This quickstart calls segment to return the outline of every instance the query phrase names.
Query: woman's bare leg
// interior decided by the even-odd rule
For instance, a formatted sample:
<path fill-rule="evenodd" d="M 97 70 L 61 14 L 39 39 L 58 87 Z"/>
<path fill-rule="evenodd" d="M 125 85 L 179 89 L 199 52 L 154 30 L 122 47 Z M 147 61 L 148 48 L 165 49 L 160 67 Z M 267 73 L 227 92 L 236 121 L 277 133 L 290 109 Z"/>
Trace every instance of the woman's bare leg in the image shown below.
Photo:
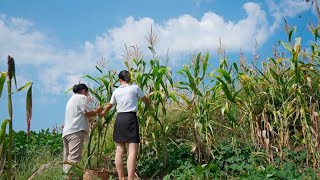
<path fill-rule="evenodd" d="M 119 180 L 123 180 L 125 179 L 124 172 L 124 168 L 123 157 L 125 149 L 125 143 L 116 143 L 116 147 L 115 164 L 116 168 L 119 178 Z"/>
<path fill-rule="evenodd" d="M 139 143 L 128 143 L 128 153 L 129 151 L 128 156 L 127 162 L 128 176 L 128 180 L 134 180 L 136 167 L 137 156 Z"/>

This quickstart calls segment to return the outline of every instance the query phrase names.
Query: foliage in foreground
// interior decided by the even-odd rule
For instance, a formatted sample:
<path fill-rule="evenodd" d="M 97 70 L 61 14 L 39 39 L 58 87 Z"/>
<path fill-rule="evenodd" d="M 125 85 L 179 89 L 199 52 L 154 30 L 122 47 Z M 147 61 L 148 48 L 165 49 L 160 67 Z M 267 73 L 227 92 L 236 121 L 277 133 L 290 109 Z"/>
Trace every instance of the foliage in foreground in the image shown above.
<path fill-rule="evenodd" d="M 305 166 L 305 159 L 307 155 L 306 150 L 284 150 L 288 156 L 284 161 L 277 158 L 271 163 L 266 161 L 267 152 L 260 152 L 257 148 L 243 144 L 238 144 L 236 150 L 231 142 L 219 143 L 212 152 L 215 158 L 208 163 L 199 163 L 196 155 L 192 153 L 192 143 L 187 140 L 178 139 L 167 144 L 168 156 L 168 163 L 166 168 L 160 159 L 155 159 L 155 150 L 150 150 L 146 152 L 147 156 L 139 159 L 137 172 L 142 179 L 231 179 L 229 178 L 243 179 L 315 179 L 317 173 L 312 168 Z M 34 139 L 25 145 L 26 153 L 17 153 L 15 159 L 19 159 L 19 163 L 14 164 L 16 179 L 26 179 L 42 165 L 51 163 L 52 165 L 35 176 L 34 179 L 62 179 L 62 167 L 61 163 L 62 143 L 61 134 L 51 134 L 48 130 L 36 133 L 32 132 L 30 138 Z M 13 135 L 20 137 L 21 144 L 25 144 L 27 136 L 25 132 L 18 132 Z M 18 148 L 18 142 L 14 148 L 15 152 L 20 152 L 25 148 Z M 109 152 L 110 159 L 114 158 L 114 152 Z M 7 178 L 2 175 L 1 179 Z M 112 178 L 117 178 L 113 174 Z"/>
<path fill-rule="evenodd" d="M 42 177 L 46 179 L 49 177 L 60 177 L 62 173 L 62 165 L 60 164 L 62 161 L 62 156 L 63 144 L 61 136 L 61 133 L 53 133 L 46 129 L 38 132 L 30 131 L 29 136 L 27 132 L 23 131 L 13 132 L 14 141 L 13 148 L 13 169 L 16 179 L 26 179 L 30 176 L 42 165 L 47 164 L 56 165 L 46 171 L 47 177 L 40 175 Z M 6 179 L 6 173 L 0 179 Z M 49 176 L 48 173 L 54 175 L 55 176 Z M 56 170 L 52 172 L 53 168 Z"/>

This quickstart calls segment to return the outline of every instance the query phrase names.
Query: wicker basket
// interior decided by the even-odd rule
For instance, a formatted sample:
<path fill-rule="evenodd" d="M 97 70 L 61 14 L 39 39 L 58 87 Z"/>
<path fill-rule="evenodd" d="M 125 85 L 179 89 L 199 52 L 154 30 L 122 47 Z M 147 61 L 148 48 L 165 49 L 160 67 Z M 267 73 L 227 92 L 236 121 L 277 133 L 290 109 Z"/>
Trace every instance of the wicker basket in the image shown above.
<path fill-rule="evenodd" d="M 86 169 L 85 172 L 83 176 L 83 180 L 96 180 L 94 179 L 108 180 L 109 178 L 109 171 L 107 169 L 103 168 L 101 169 Z"/>

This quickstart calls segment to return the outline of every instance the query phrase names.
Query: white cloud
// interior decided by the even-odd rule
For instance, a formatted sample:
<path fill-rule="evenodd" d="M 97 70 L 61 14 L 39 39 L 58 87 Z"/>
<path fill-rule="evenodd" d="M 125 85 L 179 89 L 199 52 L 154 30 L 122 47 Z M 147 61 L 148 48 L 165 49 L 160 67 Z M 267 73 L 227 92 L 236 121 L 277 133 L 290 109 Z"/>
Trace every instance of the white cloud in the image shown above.
<path fill-rule="evenodd" d="M 132 17 L 128 17 L 125 21 L 122 26 L 111 29 L 107 33 L 97 37 L 95 44 L 99 49 L 104 49 L 113 48 L 112 52 L 122 52 L 124 45 L 124 43 L 130 46 L 139 44 L 142 47 L 147 47 L 145 37 L 151 26 L 158 36 L 160 40 L 156 48 L 159 55 L 164 55 L 169 47 L 171 54 L 189 53 L 201 50 L 214 50 L 218 47 L 220 37 L 226 46 L 229 52 L 239 52 L 241 48 L 244 51 L 251 51 L 254 46 L 253 42 L 257 41 L 259 45 L 262 45 L 270 35 L 265 11 L 261 9 L 260 5 L 255 3 L 245 3 L 243 8 L 247 14 L 247 18 L 235 22 L 226 20 L 222 17 L 212 12 L 206 12 L 200 20 L 186 14 L 176 18 L 169 19 L 165 22 L 161 24 L 156 22 L 151 18 L 147 17 L 139 19 L 135 19 Z"/>
<path fill-rule="evenodd" d="M 0 59 L 5 59 L 9 53 L 16 59 L 16 64 L 22 65 L 31 65 L 33 68 L 32 73 L 37 75 L 38 79 L 33 81 L 40 81 L 40 85 L 45 92 L 49 92 L 54 94 L 63 93 L 74 84 L 79 82 L 80 77 L 85 74 L 93 73 L 95 64 L 101 57 L 105 57 L 109 62 L 111 67 L 120 67 L 121 55 L 124 49 L 124 44 L 129 46 L 138 45 L 146 52 L 147 42 L 145 38 L 151 26 L 158 36 L 160 41 L 156 46 L 157 56 L 165 56 L 169 48 L 170 57 L 178 57 L 182 54 L 187 54 L 205 50 L 216 51 L 219 45 L 220 37 L 228 52 L 239 52 L 240 50 L 248 52 L 253 51 L 256 41 L 259 47 L 264 44 L 273 31 L 277 27 L 282 16 L 293 16 L 304 9 L 305 8 L 300 1 L 284 0 L 277 4 L 270 0 L 268 0 L 270 10 L 273 14 L 275 21 L 271 29 L 267 19 L 267 13 L 262 9 L 260 4 L 250 2 L 243 5 L 243 9 L 246 13 L 246 17 L 237 21 L 230 21 L 213 12 L 206 12 L 201 19 L 197 19 L 188 14 L 167 20 L 162 23 L 155 22 L 153 18 L 147 17 L 136 19 L 133 17 L 129 17 L 124 21 L 122 25 L 108 30 L 104 33 L 96 36 L 96 40 L 84 42 L 82 47 L 77 47 L 73 49 L 60 49 L 48 35 L 35 29 L 32 22 L 22 18 L 12 18 L 5 15 L 0 15 Z M 298 11 L 297 6 L 303 9 Z"/>
<path fill-rule="evenodd" d="M 289 18 L 294 17 L 309 9 L 311 1 L 308 3 L 307 4 L 305 0 L 280 0 L 282 1 L 276 3 L 274 0 L 266 0 L 268 6 L 271 13 L 274 18 L 274 22 L 271 27 L 271 32 L 274 32 L 275 29 L 277 29 L 283 20 L 285 18 Z"/>

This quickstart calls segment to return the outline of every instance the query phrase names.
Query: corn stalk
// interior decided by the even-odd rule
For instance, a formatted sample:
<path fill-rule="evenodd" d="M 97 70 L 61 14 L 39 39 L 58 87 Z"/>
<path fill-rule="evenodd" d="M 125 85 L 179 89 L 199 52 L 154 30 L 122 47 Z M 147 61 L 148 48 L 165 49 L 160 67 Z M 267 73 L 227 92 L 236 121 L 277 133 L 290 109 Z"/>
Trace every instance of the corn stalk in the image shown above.
<path fill-rule="evenodd" d="M 0 134 L 1 156 L 0 163 L 1 161 L 0 168 L 1 166 L 0 172 L 1 170 L 0 176 L 2 172 L 5 162 L 5 157 L 3 156 L 7 155 L 7 178 L 11 180 L 15 178 L 14 177 L 12 162 L 12 156 L 13 140 L 14 142 L 13 135 L 13 114 L 12 99 L 12 95 L 17 92 L 21 91 L 29 87 L 26 99 L 27 124 L 27 130 L 29 134 L 32 112 L 32 82 L 28 82 L 23 86 L 17 89 L 17 86 L 15 74 L 15 64 L 14 59 L 10 56 L 8 56 L 8 70 L 7 72 L 3 72 L 1 73 L 0 82 L 0 97 L 1 97 L 4 84 L 6 80 L 6 77 L 8 77 L 7 80 L 8 103 L 8 107 L 9 119 L 5 120 L 2 125 Z M 6 133 L 6 127 L 7 123 L 9 125 L 8 142 L 8 149 L 7 147 L 7 143 L 5 135 Z M 12 78 L 14 79 L 14 83 L 17 90 L 13 92 L 12 89 Z"/>

